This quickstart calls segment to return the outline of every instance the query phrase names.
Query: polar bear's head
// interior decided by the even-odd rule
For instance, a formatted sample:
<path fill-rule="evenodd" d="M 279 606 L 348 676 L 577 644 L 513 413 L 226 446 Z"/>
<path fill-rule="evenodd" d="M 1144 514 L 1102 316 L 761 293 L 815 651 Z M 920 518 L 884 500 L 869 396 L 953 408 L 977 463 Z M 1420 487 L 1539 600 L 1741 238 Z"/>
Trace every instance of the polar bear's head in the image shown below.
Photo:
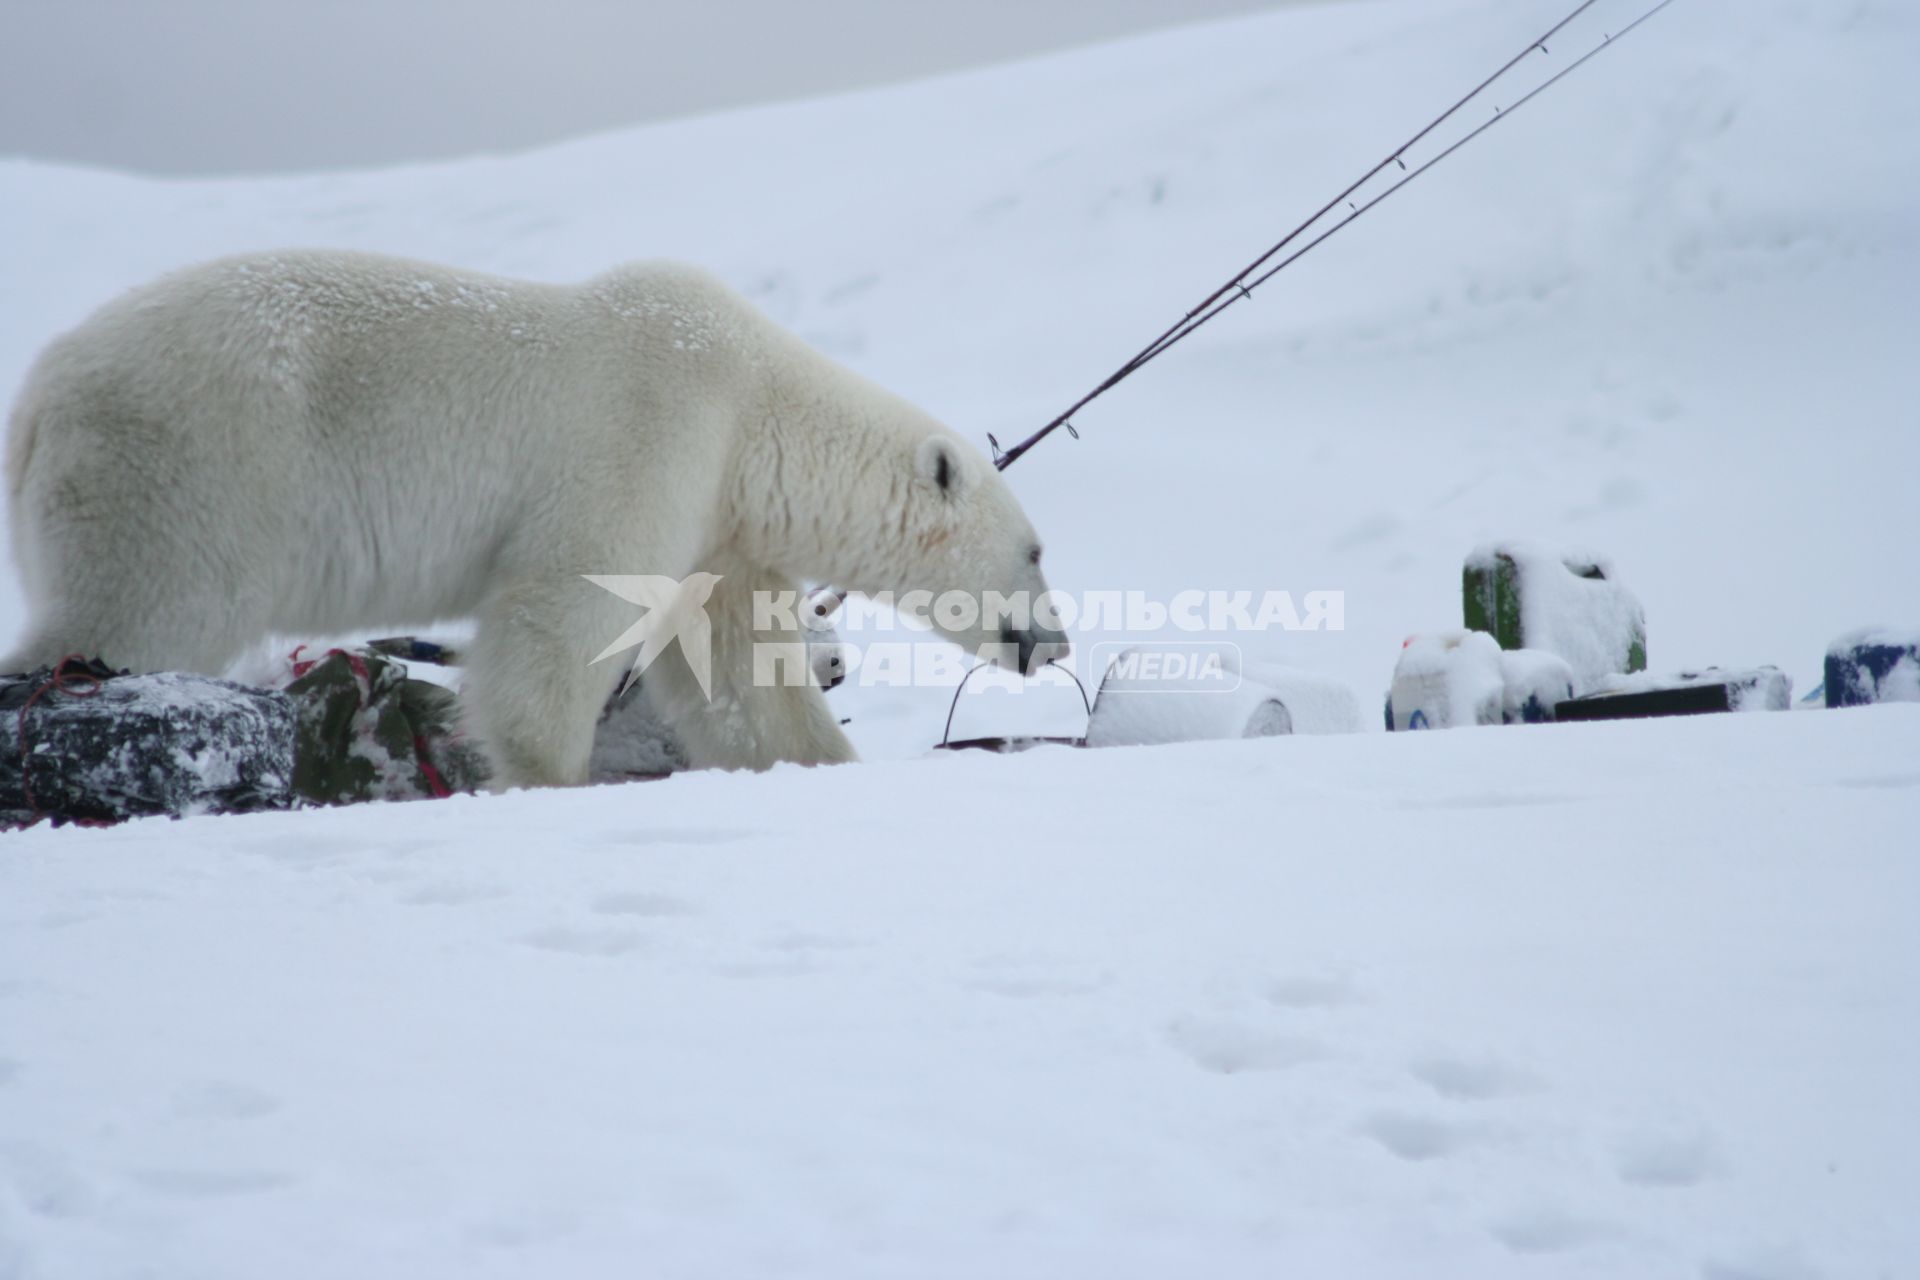
<path fill-rule="evenodd" d="M 991 460 L 929 414 L 828 359 L 761 317 L 756 332 L 765 349 L 754 364 L 764 399 L 744 432 L 733 481 L 729 536 L 741 551 L 788 578 L 831 583 L 869 596 L 890 595 L 906 614 L 927 619 L 946 640 L 1027 671 L 1068 654 L 1067 638 L 1047 607 L 1041 540 Z"/>
<path fill-rule="evenodd" d="M 904 609 L 931 622 L 938 634 L 962 647 L 1032 674 L 1042 663 L 1065 657 L 1070 647 L 1046 598 L 1042 542 L 1010 489 L 992 463 L 947 429 L 936 427 L 928 435 L 895 445 L 895 455 L 887 461 L 889 499 L 881 513 L 879 536 L 886 549 L 861 580 L 847 583 L 867 592 L 889 591 Z"/>

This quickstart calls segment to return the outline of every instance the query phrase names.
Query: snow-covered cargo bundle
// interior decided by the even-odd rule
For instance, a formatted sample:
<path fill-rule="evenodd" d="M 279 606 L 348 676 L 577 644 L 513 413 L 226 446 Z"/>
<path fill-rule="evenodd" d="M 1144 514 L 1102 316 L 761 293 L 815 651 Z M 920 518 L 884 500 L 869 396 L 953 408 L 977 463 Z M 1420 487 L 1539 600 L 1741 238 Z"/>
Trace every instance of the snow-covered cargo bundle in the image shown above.
<path fill-rule="evenodd" d="M 418 799 L 483 789 L 492 779 L 486 759 L 462 729 L 456 695 L 442 684 L 411 677 L 392 655 L 435 666 L 458 666 L 464 655 L 434 640 L 403 636 L 376 640 L 359 650 L 333 650 L 316 663 L 295 663 L 296 680 L 286 687 L 300 708 L 298 783 L 303 798 L 325 804 Z M 689 768 L 685 746 L 644 698 L 638 682 L 611 694 L 596 726 L 588 778 L 596 784 L 658 778 Z M 824 687 L 838 676 L 810 646 L 809 657 Z"/>
<path fill-rule="evenodd" d="M 1501 648 L 1540 650 L 1559 655 L 1571 668 L 1577 692 L 1584 692 L 1605 676 L 1638 672 L 1648 666 L 1644 612 L 1636 598 L 1616 579 L 1609 564 L 1599 557 L 1526 542 L 1510 541 L 1485 544 L 1468 555 L 1463 572 L 1463 615 L 1466 628 L 1490 634 Z"/>
<path fill-rule="evenodd" d="M 1907 629 L 1878 627 L 1859 630 L 1839 637 L 1829 646 L 1824 663 L 1825 702 L 1828 707 L 1844 707 L 1896 701 L 1920 701 L 1920 628 Z"/>
<path fill-rule="evenodd" d="M 1356 732 L 1360 727 L 1358 704 L 1349 687 L 1318 675 L 1273 664 L 1252 664 L 1245 670 L 1231 650 L 1208 653 L 1205 661 L 1181 663 L 1177 671 L 1153 660 L 1165 653 L 1150 647 L 1124 651 L 1108 666 L 1090 714 L 1086 743 L 1090 747 L 1131 746 L 1300 734 Z M 1171 650 L 1185 658 L 1186 650 Z"/>
<path fill-rule="evenodd" d="M 0 827 L 45 819 L 102 823 L 153 815 L 183 816 L 442 796 L 483 786 L 488 776 L 483 759 L 459 730 L 454 694 L 436 684 L 409 678 L 405 667 L 371 650 L 333 650 L 316 659 L 294 661 L 284 689 L 261 688 L 189 673 L 123 674 L 99 662 L 75 659 L 22 676 L 0 678 L 0 710 L 14 731 L 11 752 L 0 753 Z"/>
<path fill-rule="evenodd" d="M 1699 671 L 1657 676 L 1641 673 L 1603 678 L 1591 692 L 1559 704 L 1554 716 L 1562 721 L 1642 718 L 1738 711 L 1783 711 L 1791 708 L 1791 679 L 1776 667 L 1766 666 L 1740 670 L 1724 670 L 1713 666 Z"/>
<path fill-rule="evenodd" d="M 0 826 L 26 825 L 44 819 L 100 823 L 143 816 L 231 813 L 290 808 L 295 802 L 296 707 L 288 695 L 203 676 L 178 673 L 123 675 L 96 661 L 68 658 L 56 667 L 0 679 L 0 712 L 11 731 L 10 750 L 0 756 Z"/>
<path fill-rule="evenodd" d="M 481 787 L 489 776 L 482 756 L 459 729 L 455 694 L 441 686 L 409 677 L 405 666 L 372 651 L 333 649 L 317 660 L 295 663 L 295 679 L 285 690 L 298 711 L 294 786 L 302 798 L 321 805 L 440 797 Z"/>
<path fill-rule="evenodd" d="M 1387 729 L 1397 731 L 1552 721 L 1554 706 L 1573 695 L 1574 679 L 1568 663 L 1556 654 L 1533 650 L 1503 651 L 1491 635 L 1479 630 L 1455 630 L 1412 636 L 1404 644 L 1393 677 L 1387 704 Z"/>

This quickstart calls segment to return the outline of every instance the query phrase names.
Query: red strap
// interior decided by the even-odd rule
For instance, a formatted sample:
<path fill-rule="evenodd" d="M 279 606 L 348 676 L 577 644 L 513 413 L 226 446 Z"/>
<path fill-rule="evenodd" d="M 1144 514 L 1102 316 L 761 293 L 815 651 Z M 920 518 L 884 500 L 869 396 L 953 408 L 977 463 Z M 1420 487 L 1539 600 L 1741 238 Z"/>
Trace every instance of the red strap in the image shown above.
<path fill-rule="evenodd" d="M 452 791 L 432 761 L 428 742 L 425 735 L 416 735 L 414 741 L 415 748 L 420 767 L 427 780 L 430 792 L 436 798 L 448 798 Z"/>
<path fill-rule="evenodd" d="M 28 825 L 35 824 L 47 816 L 39 806 L 33 793 L 30 774 L 31 754 L 27 731 L 28 712 L 48 690 L 57 690 L 70 696 L 81 697 L 96 694 L 104 679 L 85 670 L 86 660 L 83 655 L 76 653 L 63 657 L 54 667 L 48 679 L 32 692 L 20 708 L 17 724 L 19 742 L 22 793 L 32 816 Z M 71 665 L 77 665 L 80 670 L 68 670 Z"/>

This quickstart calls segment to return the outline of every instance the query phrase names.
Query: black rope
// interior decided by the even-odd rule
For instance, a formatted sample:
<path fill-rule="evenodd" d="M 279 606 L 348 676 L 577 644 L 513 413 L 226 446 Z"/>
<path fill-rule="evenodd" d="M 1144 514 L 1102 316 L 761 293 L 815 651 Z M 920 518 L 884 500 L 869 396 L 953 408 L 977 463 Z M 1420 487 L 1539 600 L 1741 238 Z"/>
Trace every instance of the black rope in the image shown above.
<path fill-rule="evenodd" d="M 1251 292 L 1400 189 L 1528 102 L 1673 2 L 1661 0 L 1616 33 L 1603 33 L 1602 42 L 1505 108 L 1496 106 L 1492 116 L 1420 166 L 1409 170 L 1403 155 L 1536 51 L 1548 56 L 1547 43 L 1598 0 L 1584 0 L 1575 9 L 1494 72 L 1235 275 L 1184 314 L 1182 318 L 1067 409 L 1030 436 L 1004 451 L 990 434 L 996 469 L 1004 470 L 1046 436 L 1062 427 L 1078 438 L 1070 419 L 1080 410 L 1236 302 L 1251 298 Z M 1344 201 L 1350 214 L 1251 280 L 1251 276 Z M 1393 164 L 1405 174 L 1378 196 L 1356 206 L 1350 198 L 1364 185 Z"/>

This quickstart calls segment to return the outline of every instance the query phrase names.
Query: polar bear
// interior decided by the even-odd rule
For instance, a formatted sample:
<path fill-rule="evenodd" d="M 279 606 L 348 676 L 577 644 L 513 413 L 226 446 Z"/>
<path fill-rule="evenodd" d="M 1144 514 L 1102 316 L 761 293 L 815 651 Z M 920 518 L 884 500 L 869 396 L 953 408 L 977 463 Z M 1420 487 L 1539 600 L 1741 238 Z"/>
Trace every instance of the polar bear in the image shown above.
<path fill-rule="evenodd" d="M 6 461 L 13 544 L 32 611 L 28 632 L 0 670 L 25 669 L 77 651 L 139 670 L 219 671 L 268 634 L 315 634 L 471 616 L 478 624 L 468 669 L 468 717 L 503 786 L 584 782 L 596 718 L 624 664 L 591 661 L 641 613 L 584 575 L 719 575 L 705 606 L 713 640 L 708 689 L 673 650 L 646 670 L 642 687 L 700 767 L 843 762 L 855 755 L 813 680 L 767 685 L 752 661 L 767 620 L 754 617 L 753 594 L 821 580 L 866 593 L 952 590 L 1033 601 L 1045 592 L 1039 538 L 997 470 L 946 426 L 812 349 L 702 271 L 673 263 L 628 264 L 577 286 L 530 283 L 371 254 L 305 250 L 228 258 L 172 274 L 111 302 L 40 355 L 13 408 Z M 1016 651 L 1023 671 L 1066 652 L 1065 637 L 1040 618 L 981 611 L 973 626 L 941 633 L 971 650 Z"/>

